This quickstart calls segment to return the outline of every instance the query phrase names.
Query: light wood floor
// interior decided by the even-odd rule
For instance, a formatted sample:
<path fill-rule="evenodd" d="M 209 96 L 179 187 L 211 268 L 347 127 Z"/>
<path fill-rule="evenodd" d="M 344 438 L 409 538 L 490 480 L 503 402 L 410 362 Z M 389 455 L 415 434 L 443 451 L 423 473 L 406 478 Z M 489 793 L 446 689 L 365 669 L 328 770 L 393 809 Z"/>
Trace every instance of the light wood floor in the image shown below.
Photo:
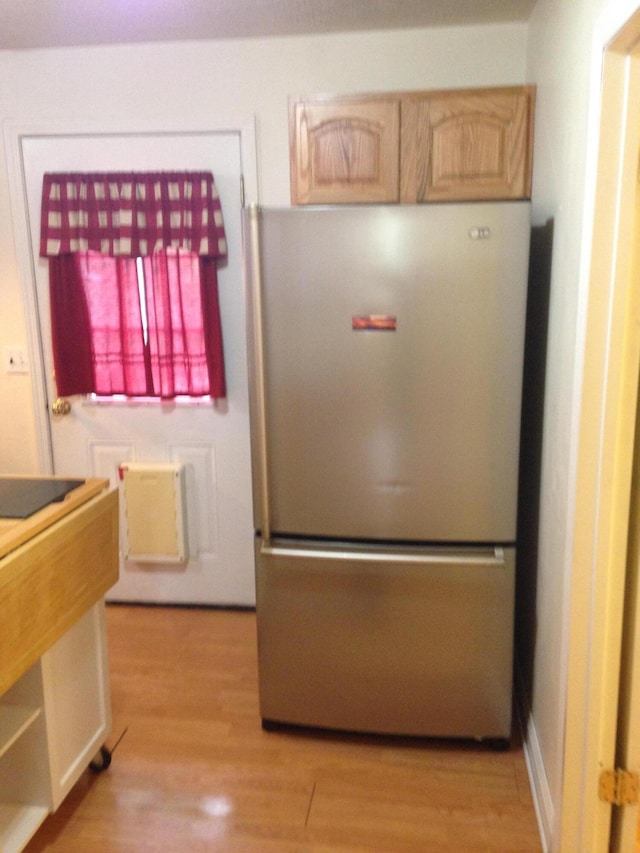
<path fill-rule="evenodd" d="M 452 853 L 538 853 L 541 849 L 522 750 L 517 737 L 511 751 L 499 753 L 473 743 L 380 739 L 297 732 L 263 732 L 258 711 L 254 613 L 245 612 L 109 606 L 107 611 L 114 725 L 109 745 L 114 746 L 112 766 L 101 774 L 86 773 L 57 812 L 46 821 L 28 847 L 29 853 L 144 853 L 149 850 L 188 853 Z"/>

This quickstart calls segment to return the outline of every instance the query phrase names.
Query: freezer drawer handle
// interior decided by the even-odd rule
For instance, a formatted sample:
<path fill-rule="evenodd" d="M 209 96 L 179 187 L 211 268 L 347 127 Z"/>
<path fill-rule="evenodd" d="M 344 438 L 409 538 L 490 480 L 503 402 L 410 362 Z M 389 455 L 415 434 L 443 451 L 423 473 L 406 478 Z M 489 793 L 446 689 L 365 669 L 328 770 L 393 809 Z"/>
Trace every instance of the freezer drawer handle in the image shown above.
<path fill-rule="evenodd" d="M 263 543 L 261 547 L 261 554 L 265 556 L 316 559 L 326 559 L 370 562 L 372 558 L 379 562 L 403 564 L 460 564 L 496 566 L 505 565 L 504 548 L 498 547 L 470 553 L 463 551 L 415 553 L 360 551 L 333 549 L 310 549 L 304 548 L 271 546 Z"/>

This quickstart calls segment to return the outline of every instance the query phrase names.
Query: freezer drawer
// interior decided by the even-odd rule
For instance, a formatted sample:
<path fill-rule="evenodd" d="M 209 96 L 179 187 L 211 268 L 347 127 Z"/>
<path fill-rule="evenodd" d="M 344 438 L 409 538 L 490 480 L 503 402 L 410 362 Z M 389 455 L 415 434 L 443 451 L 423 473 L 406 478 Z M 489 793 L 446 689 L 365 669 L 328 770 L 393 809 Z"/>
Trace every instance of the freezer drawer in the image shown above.
<path fill-rule="evenodd" d="M 299 542 L 275 541 L 269 546 L 257 539 L 256 546 L 260 712 L 263 720 L 298 725 L 387 734 L 509 739 L 511 728 L 513 621 L 515 549 L 428 550 L 392 548 L 373 551 L 362 548 L 323 547 Z"/>

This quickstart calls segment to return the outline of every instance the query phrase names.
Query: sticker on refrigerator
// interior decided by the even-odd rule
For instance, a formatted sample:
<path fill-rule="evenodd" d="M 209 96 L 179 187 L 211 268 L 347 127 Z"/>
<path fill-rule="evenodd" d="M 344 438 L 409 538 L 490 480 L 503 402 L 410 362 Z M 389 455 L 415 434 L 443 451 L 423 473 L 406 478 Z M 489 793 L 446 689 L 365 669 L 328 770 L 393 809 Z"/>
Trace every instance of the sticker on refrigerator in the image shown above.
<path fill-rule="evenodd" d="M 397 326 L 397 320 L 396 316 L 392 315 L 368 314 L 370 315 L 356 315 L 352 316 L 352 329 L 358 331 L 362 330 L 385 331 L 395 331 Z"/>

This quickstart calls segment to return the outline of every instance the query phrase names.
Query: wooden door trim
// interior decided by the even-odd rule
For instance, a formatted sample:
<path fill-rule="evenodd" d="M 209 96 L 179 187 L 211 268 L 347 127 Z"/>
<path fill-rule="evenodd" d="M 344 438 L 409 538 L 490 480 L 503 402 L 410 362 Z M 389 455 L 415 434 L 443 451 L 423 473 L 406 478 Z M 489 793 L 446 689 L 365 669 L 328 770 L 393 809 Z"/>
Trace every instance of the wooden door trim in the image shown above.
<path fill-rule="evenodd" d="M 583 306 L 579 334 L 583 332 L 581 394 L 576 435 L 576 463 L 574 484 L 573 551 L 567 610 L 567 647 L 563 788 L 561 808 L 554 829 L 553 849 L 595 853 L 608 849 L 612 807 L 597 800 L 597 781 L 600 767 L 614 765 L 626 554 L 640 340 L 635 320 L 640 309 L 640 288 L 631 286 L 630 274 L 635 182 L 640 136 L 640 123 L 628 106 L 639 93 L 638 58 L 632 56 L 632 46 L 640 35 L 640 14 L 629 19 L 621 36 L 612 41 L 612 32 L 596 32 L 594 55 L 591 158 L 594 167 L 587 184 L 587 216 L 582 239 L 590 254 L 584 258 Z"/>

